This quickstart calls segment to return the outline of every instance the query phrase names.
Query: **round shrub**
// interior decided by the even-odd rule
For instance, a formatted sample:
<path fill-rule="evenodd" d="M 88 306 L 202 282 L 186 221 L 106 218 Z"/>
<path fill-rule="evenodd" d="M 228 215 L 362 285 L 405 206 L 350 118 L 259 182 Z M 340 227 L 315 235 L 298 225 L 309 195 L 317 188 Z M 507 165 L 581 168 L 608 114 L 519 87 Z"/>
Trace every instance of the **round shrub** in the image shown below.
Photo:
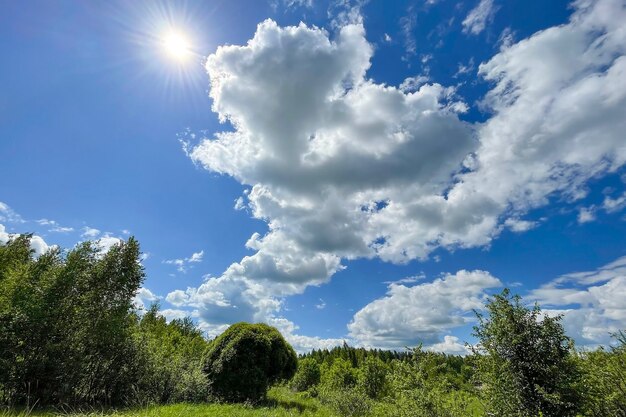
<path fill-rule="evenodd" d="M 242 322 L 231 326 L 211 343 L 207 349 L 204 368 L 208 381 L 211 394 L 218 400 L 229 402 L 256 402 L 265 398 L 268 387 L 275 382 L 290 379 L 294 375 L 297 365 L 297 357 L 295 351 L 285 340 L 276 328 L 263 324 L 251 324 Z"/>

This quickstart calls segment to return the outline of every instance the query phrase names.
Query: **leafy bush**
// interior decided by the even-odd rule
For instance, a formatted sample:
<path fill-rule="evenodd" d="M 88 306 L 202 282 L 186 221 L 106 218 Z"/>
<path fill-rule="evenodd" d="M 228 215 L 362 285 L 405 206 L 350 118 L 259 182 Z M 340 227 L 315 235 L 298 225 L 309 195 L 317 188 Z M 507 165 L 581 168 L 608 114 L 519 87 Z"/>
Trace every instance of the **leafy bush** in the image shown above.
<path fill-rule="evenodd" d="M 626 417 L 626 335 L 623 331 L 615 335 L 618 345 L 609 351 L 602 348 L 594 351 L 584 352 L 579 356 L 579 365 L 582 369 L 583 377 L 581 381 L 580 391 L 583 395 L 583 415 L 588 416 L 605 416 Z"/>
<path fill-rule="evenodd" d="M 372 402 L 364 392 L 356 387 L 332 388 L 328 385 L 322 385 L 319 391 L 319 397 L 322 403 L 326 405 L 332 410 L 342 417 L 356 417 L 363 416 L 369 413 L 372 407 Z"/>
<path fill-rule="evenodd" d="M 320 367 L 316 360 L 309 358 L 305 358 L 298 361 L 297 370 L 291 382 L 291 387 L 297 391 L 305 391 L 320 383 L 320 375 L 321 377 Z"/>
<path fill-rule="evenodd" d="M 456 391 L 448 379 L 449 370 L 444 355 L 423 351 L 419 347 L 413 350 L 410 360 L 402 362 L 398 361 L 392 362 L 387 376 L 389 387 L 389 393 L 374 409 L 374 416 L 397 417 L 464 417 L 476 415 L 468 411 L 468 405 L 472 398 L 472 394 L 464 391 Z"/>
<path fill-rule="evenodd" d="M 204 370 L 209 382 L 210 393 L 219 400 L 231 402 L 256 402 L 264 398 L 270 384 L 283 380 L 288 380 L 294 375 L 297 365 L 297 357 L 294 350 L 284 339 L 278 330 L 265 324 L 238 323 L 231 326 L 211 343 L 207 349 Z"/>
<path fill-rule="evenodd" d="M 387 366 L 380 358 L 373 356 L 368 356 L 358 371 L 358 385 L 369 398 L 376 399 L 382 396 L 385 391 L 387 383 Z"/>
<path fill-rule="evenodd" d="M 331 391 L 354 387 L 357 382 L 357 370 L 353 368 L 350 362 L 341 358 L 336 358 L 331 365 L 324 363 L 321 368 L 322 372 L 321 383 L 324 387 Z"/>
<path fill-rule="evenodd" d="M 137 331 L 137 342 L 141 347 L 143 373 L 139 379 L 140 391 L 137 395 L 139 403 L 199 402 L 208 400 L 208 382 L 202 370 L 203 363 L 202 358 L 208 344 L 201 333 L 189 318 L 173 320 L 167 324 L 165 317 L 158 314 L 158 304 L 154 304 L 141 318 Z"/>

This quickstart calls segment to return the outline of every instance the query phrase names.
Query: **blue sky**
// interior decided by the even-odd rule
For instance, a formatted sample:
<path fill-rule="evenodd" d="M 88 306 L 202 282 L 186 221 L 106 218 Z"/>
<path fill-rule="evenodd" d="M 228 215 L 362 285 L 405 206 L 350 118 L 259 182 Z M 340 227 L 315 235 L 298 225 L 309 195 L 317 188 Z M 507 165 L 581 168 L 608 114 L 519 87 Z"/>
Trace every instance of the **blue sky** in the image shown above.
<path fill-rule="evenodd" d="M 169 318 L 191 315 L 211 337 L 235 321 L 265 321 L 277 326 L 300 351 L 342 343 L 395 349 L 420 343 L 433 350 L 464 353 L 463 342 L 472 342 L 473 309 L 480 308 L 487 296 L 508 287 L 553 314 L 564 314 L 564 326 L 582 347 L 610 343 L 610 333 L 626 327 L 626 210 L 626 72 L 625 5 L 619 0 L 575 1 L 429 0 L 395 1 L 275 0 L 271 1 L 91 2 L 4 2 L 0 16 L 0 232 L 0 242 L 15 233 L 34 232 L 33 248 L 40 252 L 50 245 L 70 247 L 85 239 L 98 240 L 103 248 L 134 234 L 142 244 L 147 279 L 136 300 L 139 306 L 158 301 Z M 172 32 L 184 39 L 179 58 L 165 47 Z"/>

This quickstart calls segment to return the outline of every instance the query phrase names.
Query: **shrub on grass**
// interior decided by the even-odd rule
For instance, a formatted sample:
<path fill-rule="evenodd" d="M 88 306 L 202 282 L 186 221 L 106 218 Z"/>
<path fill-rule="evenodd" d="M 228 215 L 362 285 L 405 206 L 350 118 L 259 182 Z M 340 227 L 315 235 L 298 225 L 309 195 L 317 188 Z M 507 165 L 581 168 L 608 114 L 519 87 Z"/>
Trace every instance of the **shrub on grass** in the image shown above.
<path fill-rule="evenodd" d="M 320 371 L 320 367 L 316 360 L 309 358 L 304 358 L 299 361 L 297 371 L 291 382 L 291 387 L 297 391 L 305 391 L 319 384 L 321 375 Z"/>
<path fill-rule="evenodd" d="M 212 396 L 219 400 L 229 402 L 257 402 L 265 398 L 269 386 L 274 383 L 290 379 L 294 375 L 297 365 L 297 356 L 292 347 L 287 343 L 278 330 L 265 324 L 238 323 L 231 326 L 211 343 L 207 349 L 204 370 L 209 382 L 209 389 Z"/>

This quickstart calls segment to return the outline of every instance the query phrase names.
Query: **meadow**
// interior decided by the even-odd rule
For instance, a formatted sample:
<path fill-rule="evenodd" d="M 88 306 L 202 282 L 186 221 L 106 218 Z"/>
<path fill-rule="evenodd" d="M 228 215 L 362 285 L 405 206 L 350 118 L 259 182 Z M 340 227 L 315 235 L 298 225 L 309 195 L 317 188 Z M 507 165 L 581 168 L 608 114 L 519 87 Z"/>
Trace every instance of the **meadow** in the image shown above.
<path fill-rule="evenodd" d="M 138 407 L 122 410 L 108 410 L 108 411 L 93 409 L 89 411 L 55 410 L 46 411 L 42 410 L 15 410 L 0 412 L 1 417 L 54 417 L 58 416 L 77 417 L 98 417 L 102 416 L 119 417 L 183 417 L 187 416 L 208 417 L 290 417 L 294 416 L 305 417 L 330 417 L 335 415 L 317 400 L 312 398 L 305 398 L 285 387 L 275 387 L 269 390 L 267 400 L 264 404 L 254 406 L 242 404 L 200 404 L 184 403 L 164 405 L 155 405 L 144 407 Z"/>
<path fill-rule="evenodd" d="M 505 417 L 626 417 L 626 333 L 616 332 L 612 349 L 578 350 L 561 325 L 561 317 L 544 315 L 538 305 L 530 307 L 507 289 L 487 299 L 483 313 L 477 313 L 474 335 L 480 343 L 469 347 L 466 356 L 441 354 L 417 346 L 398 351 L 341 346 L 298 354 L 276 328 L 262 323 L 235 323 L 214 339 L 208 339 L 191 318 L 166 320 L 156 304 L 140 312 L 132 302 L 144 278 L 138 242 L 133 238 L 114 246 L 104 255 L 89 241 L 63 253 L 58 247 L 38 257 L 33 256 L 28 235 L 21 235 L 0 247 L 0 417 L 98 416 L 143 417 L 205 416 L 236 417 L 480 417 L 494 415 Z"/>

